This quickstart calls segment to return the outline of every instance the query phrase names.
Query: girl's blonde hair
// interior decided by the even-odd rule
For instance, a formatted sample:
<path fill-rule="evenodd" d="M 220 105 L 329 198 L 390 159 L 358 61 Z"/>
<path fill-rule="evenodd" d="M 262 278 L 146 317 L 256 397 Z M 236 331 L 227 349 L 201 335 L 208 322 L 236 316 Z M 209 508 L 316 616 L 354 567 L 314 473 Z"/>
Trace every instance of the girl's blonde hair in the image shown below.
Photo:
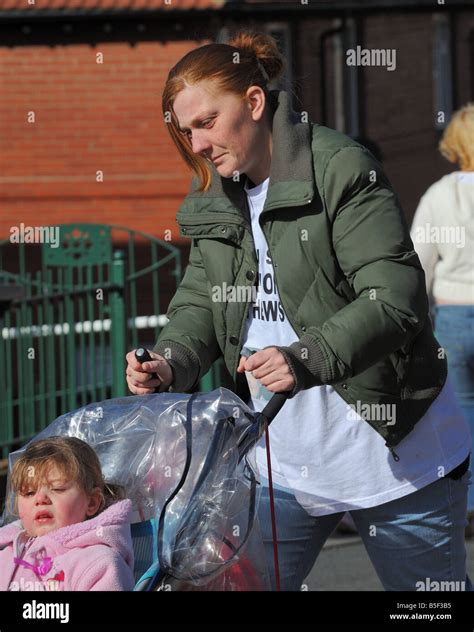
<path fill-rule="evenodd" d="M 439 144 L 439 150 L 444 157 L 451 162 L 459 165 L 462 171 L 474 171 L 474 103 L 468 103 L 455 112 L 450 122 L 446 128 Z"/>
<path fill-rule="evenodd" d="M 170 71 L 165 86 L 162 97 L 162 111 L 171 137 L 183 159 L 196 175 L 199 181 L 198 191 L 208 191 L 212 178 L 209 166 L 205 159 L 193 152 L 189 141 L 182 136 L 173 108 L 174 101 L 178 93 L 188 85 L 193 85 L 203 81 L 210 81 L 213 93 L 232 92 L 243 99 L 249 87 L 255 85 L 263 89 L 267 98 L 267 115 L 274 105 L 266 84 L 279 77 L 283 72 L 285 63 L 274 38 L 264 33 L 242 31 L 224 43 L 214 43 L 202 46 L 187 53 Z"/>
<path fill-rule="evenodd" d="M 94 450 L 85 442 L 75 437 L 53 436 L 29 444 L 23 453 L 15 462 L 12 468 L 7 500 L 8 511 L 13 515 L 17 515 L 17 495 L 38 487 L 43 481 L 47 480 L 50 469 L 55 466 L 68 481 L 74 481 L 88 496 L 98 487 L 102 497 L 102 501 L 95 516 L 112 503 L 125 497 L 123 488 L 117 485 L 105 482 L 98 457 Z"/>

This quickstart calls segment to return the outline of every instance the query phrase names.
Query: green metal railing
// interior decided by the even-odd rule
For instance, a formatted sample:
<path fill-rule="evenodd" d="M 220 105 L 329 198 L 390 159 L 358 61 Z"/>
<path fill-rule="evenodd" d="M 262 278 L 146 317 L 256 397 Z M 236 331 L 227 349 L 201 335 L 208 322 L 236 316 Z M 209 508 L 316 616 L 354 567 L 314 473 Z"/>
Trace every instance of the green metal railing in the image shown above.
<path fill-rule="evenodd" d="M 141 232 L 114 225 L 84 224 L 70 224 L 57 227 L 59 239 L 55 248 L 52 243 L 39 244 L 0 242 L 0 290 L 18 289 L 22 295 L 8 303 L 0 299 L 3 316 L 0 312 L 0 458 L 5 458 L 13 445 L 24 443 L 60 414 L 89 402 L 127 394 L 125 378 L 125 355 L 127 351 L 140 345 L 152 346 L 164 324 L 167 305 L 181 278 L 181 262 L 179 250 L 171 244 Z M 213 389 L 212 379 L 204 384 Z"/>

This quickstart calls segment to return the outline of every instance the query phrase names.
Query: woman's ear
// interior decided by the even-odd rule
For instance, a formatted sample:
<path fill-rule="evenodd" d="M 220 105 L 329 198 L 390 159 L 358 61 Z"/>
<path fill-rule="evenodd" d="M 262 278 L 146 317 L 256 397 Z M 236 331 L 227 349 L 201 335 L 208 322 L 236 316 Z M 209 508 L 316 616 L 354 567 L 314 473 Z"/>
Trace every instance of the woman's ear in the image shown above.
<path fill-rule="evenodd" d="M 260 120 L 264 115 L 266 100 L 265 94 L 262 88 L 258 86 L 252 86 L 248 88 L 246 95 L 249 103 L 249 106 L 252 111 L 252 118 L 256 121 Z"/>
<path fill-rule="evenodd" d="M 86 513 L 87 517 L 91 517 L 95 515 L 100 509 L 104 502 L 103 494 L 99 487 L 95 487 L 89 497 L 88 504 L 86 509 Z"/>

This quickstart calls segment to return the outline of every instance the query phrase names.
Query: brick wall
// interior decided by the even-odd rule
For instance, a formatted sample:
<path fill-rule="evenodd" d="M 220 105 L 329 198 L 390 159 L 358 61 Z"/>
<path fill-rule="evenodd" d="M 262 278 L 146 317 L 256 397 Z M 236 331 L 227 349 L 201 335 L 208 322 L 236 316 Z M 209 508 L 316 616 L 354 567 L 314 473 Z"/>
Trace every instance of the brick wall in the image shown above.
<path fill-rule="evenodd" d="M 196 45 L 192 40 L 174 43 L 142 42 L 133 47 L 125 43 L 102 43 L 94 48 L 86 44 L 50 47 L 42 46 L 0 48 L 1 93 L 0 130 L 1 141 L 0 164 L 0 239 L 9 236 L 9 227 L 23 222 L 27 225 L 52 224 L 78 220 L 122 224 L 163 237 L 165 229 L 171 229 L 173 238 L 178 236 L 175 213 L 189 186 L 190 176 L 170 140 L 161 115 L 161 94 L 167 72 L 179 58 Z M 104 53 L 104 64 L 96 64 L 96 52 Z M 104 172 L 104 182 L 95 182 L 98 169 Z M 29 123 L 26 118 L 29 111 L 35 112 L 35 123 Z"/>

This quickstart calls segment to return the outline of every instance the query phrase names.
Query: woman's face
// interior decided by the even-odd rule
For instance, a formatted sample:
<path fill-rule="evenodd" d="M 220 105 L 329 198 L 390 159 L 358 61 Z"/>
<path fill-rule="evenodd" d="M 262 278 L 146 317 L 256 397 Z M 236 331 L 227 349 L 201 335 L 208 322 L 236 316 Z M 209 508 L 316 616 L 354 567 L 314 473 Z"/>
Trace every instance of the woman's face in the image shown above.
<path fill-rule="evenodd" d="M 259 86 L 251 86 L 243 99 L 232 93 L 224 92 L 214 93 L 210 82 L 201 82 L 194 85 L 185 87 L 175 98 L 173 108 L 183 135 L 188 138 L 194 153 L 211 160 L 218 173 L 223 177 L 233 177 L 235 173 L 246 174 L 253 180 L 267 161 L 269 140 L 271 145 L 270 127 L 266 123 L 264 115 L 265 107 L 265 94 Z"/>

